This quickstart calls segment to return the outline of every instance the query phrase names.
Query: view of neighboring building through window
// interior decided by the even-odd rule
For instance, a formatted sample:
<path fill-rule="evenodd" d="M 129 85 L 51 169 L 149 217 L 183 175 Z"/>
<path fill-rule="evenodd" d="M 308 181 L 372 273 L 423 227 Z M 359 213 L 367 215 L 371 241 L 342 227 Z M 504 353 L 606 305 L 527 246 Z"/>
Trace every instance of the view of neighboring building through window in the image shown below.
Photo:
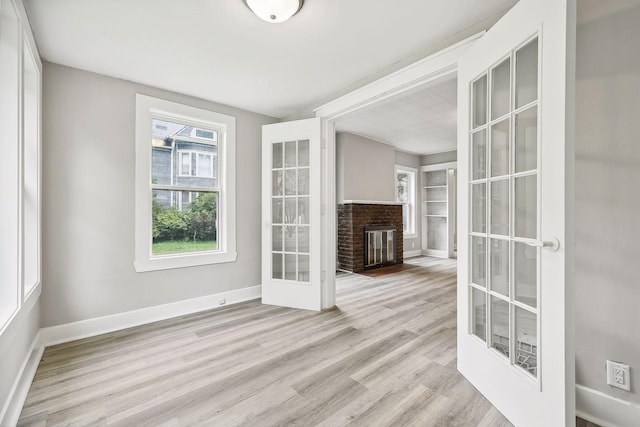
<path fill-rule="evenodd" d="M 415 225 L 416 221 L 415 196 L 415 190 L 416 170 L 411 168 L 396 166 L 396 200 L 402 204 L 403 208 L 403 233 L 405 238 L 416 234 Z"/>
<path fill-rule="evenodd" d="M 235 143 L 236 117 L 157 98 L 136 94 L 136 135 L 135 270 L 141 272 L 231 262 L 237 261 L 236 232 Z"/>
<path fill-rule="evenodd" d="M 201 128 L 166 120 L 152 119 L 152 142 L 151 183 L 153 188 L 152 217 L 153 237 L 152 254 L 157 255 L 217 250 L 218 222 L 217 212 L 219 196 L 218 177 L 218 130 Z"/>

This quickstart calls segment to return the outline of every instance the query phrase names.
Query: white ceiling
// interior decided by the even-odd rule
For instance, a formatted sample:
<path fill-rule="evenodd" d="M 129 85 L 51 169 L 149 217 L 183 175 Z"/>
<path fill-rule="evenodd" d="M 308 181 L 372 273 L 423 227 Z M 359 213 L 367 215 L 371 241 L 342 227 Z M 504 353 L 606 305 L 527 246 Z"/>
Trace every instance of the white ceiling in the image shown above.
<path fill-rule="evenodd" d="M 157 87 L 281 118 L 322 103 L 341 91 L 432 47 L 477 23 L 502 13 L 518 0 L 306 0 L 303 9 L 289 21 L 276 25 L 263 22 L 252 14 L 241 0 L 24 0 L 42 56 L 49 61 Z"/>
<path fill-rule="evenodd" d="M 457 102 L 457 81 L 453 75 L 447 79 L 441 80 L 435 85 L 410 91 L 376 103 L 368 107 L 350 114 L 336 123 L 336 130 L 340 132 L 349 132 L 392 145 L 400 150 L 421 155 L 456 150 Z"/>

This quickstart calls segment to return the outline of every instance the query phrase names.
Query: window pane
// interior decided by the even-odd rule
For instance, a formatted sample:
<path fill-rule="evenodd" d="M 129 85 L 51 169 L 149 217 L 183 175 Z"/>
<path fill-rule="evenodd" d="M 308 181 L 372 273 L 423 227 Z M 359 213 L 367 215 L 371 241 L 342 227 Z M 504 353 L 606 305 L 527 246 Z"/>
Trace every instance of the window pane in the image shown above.
<path fill-rule="evenodd" d="M 298 229 L 298 252 L 305 253 L 309 253 L 310 229 L 306 226 L 299 226 Z"/>
<path fill-rule="evenodd" d="M 297 280 L 297 255 L 293 254 L 285 254 L 285 280 Z"/>
<path fill-rule="evenodd" d="M 298 210 L 297 214 L 298 218 L 298 224 L 310 224 L 309 213 L 309 197 L 299 197 L 298 200 Z"/>
<path fill-rule="evenodd" d="M 285 162 L 284 167 L 297 167 L 296 160 L 297 156 L 296 149 L 296 145 L 297 145 L 296 141 L 285 142 L 285 152 L 284 156 L 285 158 Z"/>
<path fill-rule="evenodd" d="M 309 193 L 309 169 L 298 169 L 298 194 L 301 195 L 308 195 Z"/>
<path fill-rule="evenodd" d="M 492 120 L 500 117 L 506 114 L 510 111 L 510 60 L 509 57 L 491 71 L 491 116 Z"/>
<path fill-rule="evenodd" d="M 529 246 L 523 243 L 518 242 L 514 242 L 514 279 L 515 299 L 530 306 L 535 308 L 537 305 L 537 248 Z"/>
<path fill-rule="evenodd" d="M 484 75 L 473 83 L 473 128 L 483 125 L 487 122 L 487 77 Z"/>
<path fill-rule="evenodd" d="M 472 176 L 474 180 L 486 178 L 486 158 L 487 154 L 486 139 L 486 129 L 485 129 L 473 134 L 472 139 Z"/>
<path fill-rule="evenodd" d="M 285 178 L 284 183 L 285 195 L 296 195 L 297 189 L 296 181 L 297 181 L 297 169 L 285 169 Z"/>
<path fill-rule="evenodd" d="M 500 179 L 502 180 L 490 182 L 491 196 L 491 209 L 490 213 L 491 221 L 491 233 L 494 234 L 509 236 L 509 179 Z"/>
<path fill-rule="evenodd" d="M 296 208 L 297 202 L 296 198 L 286 198 L 285 201 L 285 215 L 284 219 L 285 224 L 295 224 L 297 221 L 297 215 Z"/>
<path fill-rule="evenodd" d="M 272 250 L 275 251 L 282 251 L 283 249 L 283 227 L 281 226 L 273 226 L 272 229 Z"/>
<path fill-rule="evenodd" d="M 298 166 L 301 167 L 309 166 L 309 141 L 307 140 L 300 140 L 302 141 L 298 141 Z"/>
<path fill-rule="evenodd" d="M 212 162 L 212 156 L 208 154 L 198 154 L 198 161 L 197 165 L 198 169 L 197 177 L 213 177 L 212 165 L 211 160 Z"/>
<path fill-rule="evenodd" d="M 292 225 L 284 227 L 284 240 L 285 246 L 284 250 L 287 252 L 297 252 L 297 237 L 296 226 Z"/>
<path fill-rule="evenodd" d="M 486 231 L 486 184 L 484 183 L 472 185 L 472 232 L 485 233 Z"/>
<path fill-rule="evenodd" d="M 276 224 L 280 224 L 283 223 L 283 200 L 280 198 L 274 198 L 272 201 L 272 223 Z"/>
<path fill-rule="evenodd" d="M 153 234 L 152 255 L 159 255 L 217 250 L 217 193 L 213 192 L 207 193 L 192 193 L 185 191 L 153 190 L 152 209 L 152 222 Z"/>
<path fill-rule="evenodd" d="M 298 281 L 308 282 L 310 280 L 309 255 L 298 255 Z"/>
<path fill-rule="evenodd" d="M 274 143 L 272 149 L 273 155 L 272 168 L 282 168 L 283 162 L 283 143 Z"/>
<path fill-rule="evenodd" d="M 496 297 L 492 296 L 491 299 L 491 346 L 507 358 L 509 357 L 509 303 L 506 302 Z"/>
<path fill-rule="evenodd" d="M 538 39 L 536 38 L 520 49 L 516 53 L 516 73 L 515 86 L 516 108 L 523 106 L 537 99 L 538 67 Z"/>
<path fill-rule="evenodd" d="M 471 287 L 472 320 L 472 333 L 486 342 L 486 293 L 474 287 Z"/>
<path fill-rule="evenodd" d="M 510 133 L 509 126 L 510 120 L 506 119 L 496 124 L 491 127 L 491 176 L 493 177 L 505 175 L 509 173 L 509 149 Z"/>
<path fill-rule="evenodd" d="M 509 296 L 509 240 L 490 239 L 490 288 L 494 291 L 506 296 Z"/>
<path fill-rule="evenodd" d="M 471 241 L 471 249 L 472 253 L 471 258 L 471 279 L 472 283 L 485 287 L 486 285 L 486 255 L 487 251 L 486 244 L 486 238 L 476 236 L 472 236 Z"/>
<path fill-rule="evenodd" d="M 537 174 L 515 178 L 514 192 L 515 202 L 515 214 L 514 218 L 515 228 L 515 236 L 534 239 L 537 237 Z"/>
<path fill-rule="evenodd" d="M 516 116 L 515 123 L 515 172 L 520 172 L 537 169 L 537 107 L 533 107 L 520 113 Z"/>
<path fill-rule="evenodd" d="M 515 307 L 515 326 L 516 346 L 515 363 L 533 376 L 537 376 L 537 318 L 536 314 L 528 311 L 519 307 Z"/>
<path fill-rule="evenodd" d="M 273 253 L 272 256 L 272 278 L 275 279 L 283 279 L 283 254 L 281 253 Z"/>

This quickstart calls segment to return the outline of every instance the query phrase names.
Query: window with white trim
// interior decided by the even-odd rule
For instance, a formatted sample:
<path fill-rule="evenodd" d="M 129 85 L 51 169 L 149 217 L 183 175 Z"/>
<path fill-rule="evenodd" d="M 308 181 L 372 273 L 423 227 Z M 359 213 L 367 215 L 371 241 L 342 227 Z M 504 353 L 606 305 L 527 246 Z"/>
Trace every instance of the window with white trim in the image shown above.
<path fill-rule="evenodd" d="M 413 168 L 396 165 L 395 168 L 396 190 L 396 201 L 402 203 L 403 209 L 403 238 L 409 238 L 416 237 L 416 209 L 415 205 L 416 195 L 416 180 L 417 170 Z"/>
<path fill-rule="evenodd" d="M 136 271 L 157 270 L 236 261 L 235 200 L 235 118 L 230 116 L 138 94 L 136 100 L 136 236 L 135 263 Z"/>

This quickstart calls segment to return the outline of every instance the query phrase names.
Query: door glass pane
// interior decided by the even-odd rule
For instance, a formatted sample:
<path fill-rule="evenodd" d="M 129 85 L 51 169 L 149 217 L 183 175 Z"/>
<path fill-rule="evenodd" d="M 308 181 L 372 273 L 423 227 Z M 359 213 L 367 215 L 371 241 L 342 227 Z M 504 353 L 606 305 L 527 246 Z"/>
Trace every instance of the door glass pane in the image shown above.
<path fill-rule="evenodd" d="M 277 196 L 282 195 L 283 193 L 283 173 L 280 169 L 280 171 L 273 171 L 272 174 L 272 195 Z"/>
<path fill-rule="evenodd" d="M 283 247 L 283 227 L 281 226 L 273 226 L 272 229 L 273 232 L 272 237 L 272 250 L 275 251 L 282 251 Z"/>
<path fill-rule="evenodd" d="M 490 239 L 490 284 L 491 290 L 495 291 L 503 295 L 508 296 L 509 294 L 509 240 Z"/>
<path fill-rule="evenodd" d="M 484 75 L 473 83 L 473 108 L 473 128 L 484 125 L 487 121 L 487 77 Z"/>
<path fill-rule="evenodd" d="M 288 168 L 292 167 L 296 167 L 296 160 L 297 156 L 296 149 L 296 141 L 285 142 L 285 155 L 284 153 L 285 158 L 284 167 Z"/>
<path fill-rule="evenodd" d="M 493 177 L 505 175 L 509 173 L 509 155 L 510 125 L 509 127 L 510 120 L 506 119 L 493 125 L 491 128 L 491 176 Z"/>
<path fill-rule="evenodd" d="M 285 195 L 296 195 L 296 191 L 297 187 L 296 183 L 297 179 L 297 169 L 286 169 L 285 174 L 284 185 Z"/>
<path fill-rule="evenodd" d="M 537 376 L 537 356 L 538 352 L 537 335 L 537 318 L 536 314 L 519 307 L 515 307 L 515 328 L 516 344 L 515 363 L 533 376 Z"/>
<path fill-rule="evenodd" d="M 471 279 L 472 283 L 485 287 L 486 285 L 486 238 L 476 236 L 472 236 L 471 241 L 471 254 L 472 252 L 471 261 L 472 266 L 471 270 L 472 272 Z"/>
<path fill-rule="evenodd" d="M 284 228 L 284 232 L 285 252 L 296 252 L 297 236 L 296 230 L 296 226 L 288 226 Z"/>
<path fill-rule="evenodd" d="M 283 277 L 283 255 L 280 253 L 273 253 L 272 256 L 272 278 L 275 279 L 282 279 Z"/>
<path fill-rule="evenodd" d="M 309 140 L 300 140 L 302 141 L 298 141 L 298 166 L 300 167 L 309 166 Z"/>
<path fill-rule="evenodd" d="M 516 68 L 515 88 L 516 108 L 523 106 L 537 99 L 538 67 L 538 39 L 536 38 L 524 46 L 516 52 L 516 60 L 515 64 Z"/>
<path fill-rule="evenodd" d="M 310 280 L 309 267 L 309 255 L 298 255 L 298 281 L 308 282 Z"/>
<path fill-rule="evenodd" d="M 515 124 L 515 172 L 520 172 L 537 169 L 537 108 L 535 106 L 516 115 Z"/>
<path fill-rule="evenodd" d="M 298 253 L 309 253 L 309 244 L 310 240 L 309 233 L 309 227 L 302 226 L 298 228 Z"/>
<path fill-rule="evenodd" d="M 299 197 L 298 200 L 298 224 L 310 224 L 309 215 L 309 197 Z"/>
<path fill-rule="evenodd" d="M 493 296 L 491 298 L 491 346 L 507 358 L 509 357 L 509 303 Z"/>
<path fill-rule="evenodd" d="M 486 178 L 486 158 L 487 154 L 486 139 L 486 130 L 482 130 L 473 134 L 472 139 L 472 176 L 474 180 Z"/>
<path fill-rule="evenodd" d="M 494 181 L 490 183 L 491 193 L 491 233 L 494 234 L 509 236 L 509 179 L 503 179 L 498 181 Z"/>
<path fill-rule="evenodd" d="M 285 201 L 285 215 L 284 222 L 287 224 L 295 224 L 297 216 L 296 209 L 297 202 L 296 198 L 286 198 Z"/>
<path fill-rule="evenodd" d="M 486 233 L 486 183 L 482 183 L 478 184 L 472 184 L 472 232 Z"/>
<path fill-rule="evenodd" d="M 537 238 L 537 174 L 515 178 L 514 192 L 515 202 L 515 216 L 514 220 L 515 226 L 515 236 L 534 239 Z"/>
<path fill-rule="evenodd" d="M 309 169 L 304 168 L 306 169 L 298 169 L 298 194 L 301 195 L 308 195 L 309 193 Z"/>
<path fill-rule="evenodd" d="M 516 300 L 535 308 L 537 305 L 537 248 L 518 242 L 514 242 L 514 288 Z"/>
<path fill-rule="evenodd" d="M 275 143 L 272 145 L 273 155 L 273 159 L 272 168 L 276 169 L 277 168 L 282 168 L 283 162 L 283 144 L 281 143 Z"/>
<path fill-rule="evenodd" d="M 297 276 L 297 255 L 293 254 L 285 254 L 285 280 L 296 280 Z"/>
<path fill-rule="evenodd" d="M 508 57 L 491 71 L 491 119 L 493 120 L 502 116 L 510 112 L 510 60 Z"/>
<path fill-rule="evenodd" d="M 486 342 L 486 294 L 481 290 L 471 287 L 472 303 L 472 316 L 471 320 L 472 324 L 472 333 Z"/>
<path fill-rule="evenodd" d="M 283 223 L 283 200 L 280 198 L 274 198 L 272 201 L 272 223 L 276 224 L 280 224 Z"/>

